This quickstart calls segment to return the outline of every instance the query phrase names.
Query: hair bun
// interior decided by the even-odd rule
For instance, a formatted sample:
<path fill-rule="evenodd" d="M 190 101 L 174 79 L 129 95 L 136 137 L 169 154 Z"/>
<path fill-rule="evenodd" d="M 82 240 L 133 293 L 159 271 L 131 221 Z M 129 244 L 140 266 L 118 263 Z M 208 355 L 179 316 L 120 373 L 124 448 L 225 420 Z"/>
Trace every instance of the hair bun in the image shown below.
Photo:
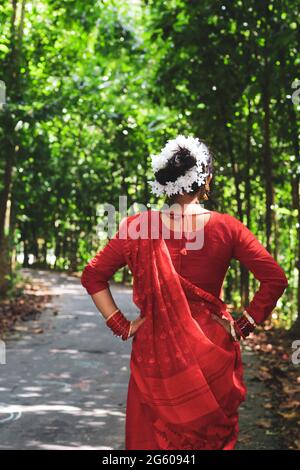
<path fill-rule="evenodd" d="M 206 179 L 213 171 L 213 156 L 209 148 L 204 141 L 190 135 L 186 137 L 180 134 L 176 138 L 168 140 L 166 144 L 158 155 L 151 155 L 152 160 L 151 164 L 155 179 L 154 181 L 149 181 L 152 193 L 158 196 L 165 194 L 169 197 L 176 194 L 180 194 L 191 193 L 195 194 L 200 190 L 199 194 L 200 196 L 205 188 Z"/>
<path fill-rule="evenodd" d="M 174 182 L 179 176 L 184 176 L 187 171 L 191 168 L 196 165 L 196 158 L 191 154 L 190 150 L 184 147 L 179 147 L 179 149 L 174 152 L 173 156 L 170 158 L 166 167 L 161 169 L 155 173 L 155 177 L 157 181 L 161 184 L 165 184 L 169 181 Z"/>
<path fill-rule="evenodd" d="M 180 167 L 183 169 L 188 169 L 195 165 L 196 164 L 196 160 L 191 154 L 190 150 L 186 148 L 182 147 L 179 146 L 179 150 L 176 151 L 170 161 L 172 162 L 172 158 L 173 160 L 173 164 L 174 166 L 179 168 Z"/>

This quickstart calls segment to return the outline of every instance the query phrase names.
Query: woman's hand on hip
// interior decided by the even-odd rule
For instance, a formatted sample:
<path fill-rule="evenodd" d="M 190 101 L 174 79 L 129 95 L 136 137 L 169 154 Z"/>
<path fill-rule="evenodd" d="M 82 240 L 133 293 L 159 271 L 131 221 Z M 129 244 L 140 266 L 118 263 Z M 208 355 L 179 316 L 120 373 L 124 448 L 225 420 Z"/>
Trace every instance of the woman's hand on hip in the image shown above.
<path fill-rule="evenodd" d="M 136 319 L 132 321 L 131 328 L 131 332 L 130 337 L 135 335 L 135 334 L 139 328 L 144 322 L 146 319 L 146 317 L 144 317 L 142 318 L 140 314 Z"/>

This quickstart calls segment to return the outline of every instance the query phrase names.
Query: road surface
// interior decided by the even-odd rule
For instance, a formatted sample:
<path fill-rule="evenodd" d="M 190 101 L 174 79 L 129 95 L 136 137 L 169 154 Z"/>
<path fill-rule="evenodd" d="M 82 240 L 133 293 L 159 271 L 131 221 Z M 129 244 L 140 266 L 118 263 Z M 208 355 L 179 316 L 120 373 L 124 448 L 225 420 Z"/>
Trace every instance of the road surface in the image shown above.
<path fill-rule="evenodd" d="M 131 341 L 124 342 L 115 337 L 105 325 L 90 297 L 82 286 L 78 278 L 59 273 L 27 269 L 22 271 L 46 282 L 53 295 L 51 303 L 37 321 L 24 322 L 6 341 L 6 365 L 0 365 L 0 449 L 89 449 L 102 450 L 124 449 L 125 425 L 125 411 L 129 371 Z M 253 380 L 252 373 L 257 368 L 258 358 L 251 351 L 243 351 L 249 400 L 241 407 L 239 449 L 279 449 L 282 445 L 280 437 L 276 432 L 276 421 L 271 429 L 257 427 L 257 420 L 264 418 L 272 421 L 272 412 L 262 407 L 269 399 L 263 383 Z M 132 292 L 130 288 L 111 284 L 111 288 L 117 304 L 125 311 L 129 319 L 134 319 L 139 311 L 132 301 Z"/>

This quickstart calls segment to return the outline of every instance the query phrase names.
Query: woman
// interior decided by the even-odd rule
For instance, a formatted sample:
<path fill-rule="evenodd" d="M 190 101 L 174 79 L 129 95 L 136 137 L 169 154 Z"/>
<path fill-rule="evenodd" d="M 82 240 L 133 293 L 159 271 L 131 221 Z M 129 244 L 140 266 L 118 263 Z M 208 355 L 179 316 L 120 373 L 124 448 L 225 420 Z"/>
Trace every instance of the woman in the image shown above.
<path fill-rule="evenodd" d="M 207 146 L 197 138 L 180 136 L 167 143 L 160 154 L 151 158 L 155 180 L 150 182 L 153 194 L 167 194 L 173 210 L 147 210 L 124 218 L 117 233 L 87 265 L 82 274 L 81 281 L 114 334 L 125 340 L 132 338 L 132 346 L 126 412 L 126 450 L 149 449 L 155 450 L 212 449 L 234 449 L 238 434 L 238 407 L 247 394 L 244 382 L 239 339 L 244 338 L 269 316 L 288 284 L 284 271 L 247 227 L 237 219 L 229 214 L 205 210 L 198 201 L 207 200 L 213 172 L 212 156 Z M 224 278 L 232 258 L 240 260 L 260 282 L 260 287 L 237 320 L 233 320 L 225 302 L 219 298 Z M 117 270 L 127 264 L 133 275 L 133 300 L 142 313 L 131 323 L 113 300 L 108 281 Z"/>

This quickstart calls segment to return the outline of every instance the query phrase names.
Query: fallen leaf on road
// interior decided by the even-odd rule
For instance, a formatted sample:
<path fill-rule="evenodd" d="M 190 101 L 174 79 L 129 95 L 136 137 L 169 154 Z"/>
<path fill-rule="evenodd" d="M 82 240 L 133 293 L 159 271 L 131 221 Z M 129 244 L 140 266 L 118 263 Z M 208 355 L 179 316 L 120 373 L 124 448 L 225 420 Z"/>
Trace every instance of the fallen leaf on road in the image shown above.
<path fill-rule="evenodd" d="M 294 411 L 290 412 L 278 412 L 278 414 L 279 414 L 285 418 L 286 419 L 293 419 L 300 418 L 300 413 L 297 411 Z"/>
<path fill-rule="evenodd" d="M 300 406 L 300 401 L 298 400 L 291 400 L 286 403 L 281 403 L 279 406 L 279 408 L 288 409 L 292 408 L 296 408 Z"/>
<path fill-rule="evenodd" d="M 262 427 L 260 428 L 268 429 L 272 427 L 272 424 L 270 420 L 262 419 L 261 419 L 256 422 L 257 426 Z"/>
<path fill-rule="evenodd" d="M 262 405 L 265 409 L 272 409 L 273 407 L 274 406 L 270 403 L 266 403 Z"/>
<path fill-rule="evenodd" d="M 45 331 L 41 328 L 36 328 L 38 329 L 34 329 L 33 332 L 35 334 L 40 334 L 44 332 Z"/>

